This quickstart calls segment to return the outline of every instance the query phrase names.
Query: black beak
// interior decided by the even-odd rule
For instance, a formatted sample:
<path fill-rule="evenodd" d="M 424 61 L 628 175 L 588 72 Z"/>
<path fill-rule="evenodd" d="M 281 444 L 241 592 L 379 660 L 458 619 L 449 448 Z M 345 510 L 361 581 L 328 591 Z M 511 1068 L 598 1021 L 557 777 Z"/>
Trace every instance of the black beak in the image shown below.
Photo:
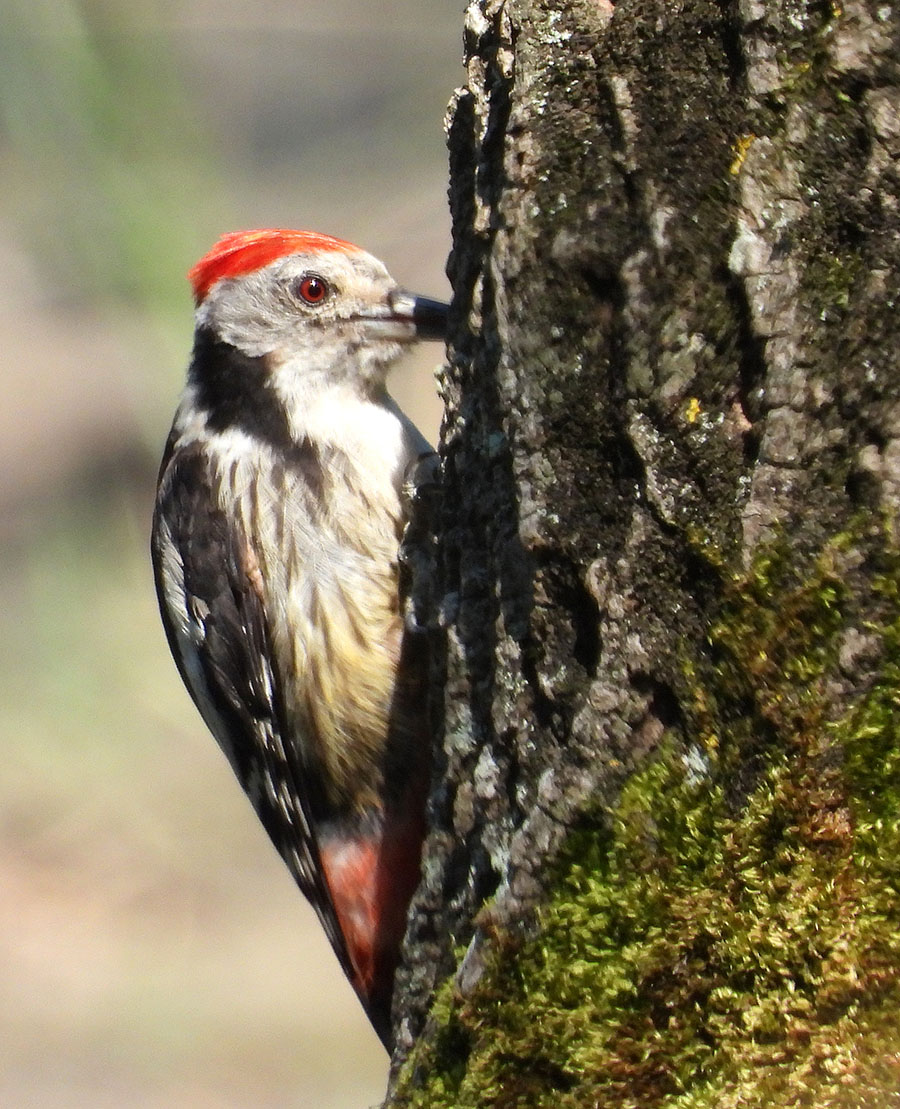
<path fill-rule="evenodd" d="M 447 329 L 448 305 L 443 302 L 409 293 L 403 290 L 395 290 L 390 295 L 390 305 L 396 317 L 412 322 L 416 329 L 416 338 L 420 340 L 430 340 L 443 341 L 446 337 Z"/>

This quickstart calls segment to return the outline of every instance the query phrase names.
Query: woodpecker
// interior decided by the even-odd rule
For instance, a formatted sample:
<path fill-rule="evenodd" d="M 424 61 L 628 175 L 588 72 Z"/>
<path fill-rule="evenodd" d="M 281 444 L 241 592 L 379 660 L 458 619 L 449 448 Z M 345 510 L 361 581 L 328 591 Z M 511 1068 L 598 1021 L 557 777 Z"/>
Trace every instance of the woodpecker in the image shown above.
<path fill-rule="evenodd" d="M 409 902 L 418 880 L 428 773 L 427 638 L 403 618 L 399 550 L 408 508 L 409 483 L 434 457 L 428 443 L 386 392 L 386 373 L 407 346 L 418 340 L 443 340 L 448 305 L 400 290 L 379 260 L 346 241 L 307 231 L 268 229 L 227 234 L 189 272 L 196 305 L 194 345 L 186 385 L 161 462 L 151 541 L 156 588 L 168 641 L 182 678 L 205 722 L 224 751 L 272 841 L 315 910 L 382 1043 L 391 1050 L 391 992 Z"/>

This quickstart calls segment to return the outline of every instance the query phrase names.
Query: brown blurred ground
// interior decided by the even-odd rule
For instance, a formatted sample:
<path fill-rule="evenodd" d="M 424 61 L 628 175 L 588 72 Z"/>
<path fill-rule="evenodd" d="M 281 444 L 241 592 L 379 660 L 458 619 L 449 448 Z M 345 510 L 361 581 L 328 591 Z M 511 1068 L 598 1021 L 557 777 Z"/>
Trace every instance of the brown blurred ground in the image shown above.
<path fill-rule="evenodd" d="M 159 627 L 145 547 L 156 460 L 172 412 L 190 343 L 190 303 L 182 273 L 219 233 L 233 226 L 310 225 L 358 241 L 384 258 L 402 283 L 439 296 L 447 292 L 442 270 L 449 243 L 441 115 L 458 76 L 459 11 L 443 3 L 123 3 L 14 1 L 11 30 L 0 45 L 0 149 L 7 167 L 0 193 L 0 742 L 0 1107 L 308 1107 L 359 1109 L 380 1100 L 387 1063 L 311 914 L 272 851 L 180 685 Z M 395 393 L 433 437 L 438 409 L 429 372 L 441 353 L 433 348 L 399 376 Z"/>

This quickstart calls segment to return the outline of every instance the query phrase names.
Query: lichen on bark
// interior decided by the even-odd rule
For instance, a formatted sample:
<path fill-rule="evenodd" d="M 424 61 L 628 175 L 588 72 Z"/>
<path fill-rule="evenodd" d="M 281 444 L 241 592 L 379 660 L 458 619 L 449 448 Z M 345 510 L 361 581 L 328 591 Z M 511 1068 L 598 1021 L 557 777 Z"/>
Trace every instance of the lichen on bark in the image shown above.
<path fill-rule="evenodd" d="M 476 0 L 466 14 L 467 85 L 450 106 L 453 332 L 445 389 L 444 488 L 433 617 L 448 635 L 434 678 L 444 730 L 436 767 L 422 885 L 414 902 L 399 989 L 394 1105 L 850 1105 L 870 1087 L 888 1091 L 895 1042 L 897 849 L 880 850 L 894 835 L 897 811 L 897 511 L 900 506 L 900 412 L 896 307 L 900 253 L 899 13 L 886 4 L 802 2 Z"/>

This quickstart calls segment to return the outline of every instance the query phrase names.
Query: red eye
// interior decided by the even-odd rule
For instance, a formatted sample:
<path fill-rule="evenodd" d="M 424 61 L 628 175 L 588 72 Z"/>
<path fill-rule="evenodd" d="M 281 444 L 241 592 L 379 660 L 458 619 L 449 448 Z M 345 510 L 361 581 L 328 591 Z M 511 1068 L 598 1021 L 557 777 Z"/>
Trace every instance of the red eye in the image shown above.
<path fill-rule="evenodd" d="M 318 305 L 325 299 L 329 292 L 329 286 L 323 278 L 310 274 L 299 279 L 295 285 L 295 294 L 304 302 L 311 305 Z"/>

